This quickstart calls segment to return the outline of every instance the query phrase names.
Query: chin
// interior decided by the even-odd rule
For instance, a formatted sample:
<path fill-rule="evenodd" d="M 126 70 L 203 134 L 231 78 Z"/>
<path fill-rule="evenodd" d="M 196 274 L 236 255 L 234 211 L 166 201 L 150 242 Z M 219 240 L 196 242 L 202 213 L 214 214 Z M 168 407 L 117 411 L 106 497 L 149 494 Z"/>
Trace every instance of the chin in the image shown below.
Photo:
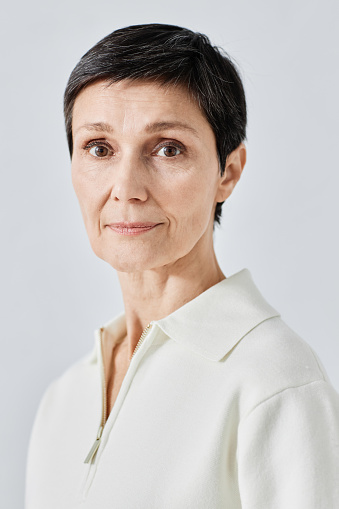
<path fill-rule="evenodd" d="M 140 251 L 135 251 L 132 253 L 125 253 L 119 256 L 116 254 L 113 256 L 100 256 L 103 260 L 107 262 L 113 268 L 117 271 L 126 273 L 141 272 L 153 269 L 160 266 L 164 264 L 156 257 L 153 252 L 149 257 L 145 252 L 142 257 Z"/>

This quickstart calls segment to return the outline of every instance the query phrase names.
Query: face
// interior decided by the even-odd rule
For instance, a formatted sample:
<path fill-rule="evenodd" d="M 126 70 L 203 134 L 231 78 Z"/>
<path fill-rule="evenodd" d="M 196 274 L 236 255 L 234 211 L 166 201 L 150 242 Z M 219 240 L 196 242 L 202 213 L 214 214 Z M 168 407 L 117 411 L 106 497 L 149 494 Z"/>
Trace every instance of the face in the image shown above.
<path fill-rule="evenodd" d="M 220 174 L 214 133 L 197 105 L 183 88 L 172 86 L 166 87 L 147 82 L 131 82 L 126 80 L 108 86 L 106 82 L 97 82 L 85 88 L 76 99 L 73 112 L 73 132 L 74 150 L 72 160 L 72 181 L 80 206 L 91 245 L 97 255 L 119 271 L 132 272 L 165 267 L 169 268 L 189 256 L 202 256 L 207 244 L 213 242 L 213 220 L 216 203 L 225 199 L 228 191 Z"/>

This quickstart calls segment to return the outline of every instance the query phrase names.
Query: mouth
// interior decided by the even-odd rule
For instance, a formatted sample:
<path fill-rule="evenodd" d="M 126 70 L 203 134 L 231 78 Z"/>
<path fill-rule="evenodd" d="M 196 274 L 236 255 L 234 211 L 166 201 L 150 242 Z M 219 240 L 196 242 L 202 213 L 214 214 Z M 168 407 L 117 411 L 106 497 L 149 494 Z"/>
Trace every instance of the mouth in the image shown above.
<path fill-rule="evenodd" d="M 139 235 L 146 232 L 151 230 L 161 223 L 142 222 L 144 223 L 139 222 L 137 223 L 114 223 L 107 225 L 110 229 L 121 235 Z"/>

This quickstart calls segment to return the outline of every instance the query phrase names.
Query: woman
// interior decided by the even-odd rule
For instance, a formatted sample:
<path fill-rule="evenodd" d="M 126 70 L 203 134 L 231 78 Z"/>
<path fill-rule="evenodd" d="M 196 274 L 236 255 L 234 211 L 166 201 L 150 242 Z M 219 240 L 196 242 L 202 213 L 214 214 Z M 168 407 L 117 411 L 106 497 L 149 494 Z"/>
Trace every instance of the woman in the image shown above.
<path fill-rule="evenodd" d="M 245 166 L 246 103 L 242 83 L 232 62 L 203 36 L 179 27 L 155 24 L 129 27 L 111 33 L 85 54 L 72 72 L 65 93 L 65 121 L 72 163 L 72 179 L 92 248 L 96 254 L 118 271 L 126 311 L 97 330 L 95 352 L 75 365 L 49 387 L 40 406 L 31 439 L 27 480 L 27 509 L 77 508 L 266 509 L 327 509 L 339 507 L 339 398 L 314 351 L 283 322 L 278 312 L 264 300 L 246 268 L 227 278 L 220 269 L 213 248 L 213 228 L 220 220 L 222 203 L 230 196 Z"/>

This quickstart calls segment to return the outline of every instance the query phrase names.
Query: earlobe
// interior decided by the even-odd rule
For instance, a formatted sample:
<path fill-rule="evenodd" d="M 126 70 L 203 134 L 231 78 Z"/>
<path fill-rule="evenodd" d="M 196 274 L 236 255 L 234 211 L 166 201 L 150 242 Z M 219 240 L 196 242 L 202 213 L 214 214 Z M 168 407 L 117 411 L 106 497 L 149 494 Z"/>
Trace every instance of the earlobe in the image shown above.
<path fill-rule="evenodd" d="M 220 179 L 218 191 L 217 202 L 222 202 L 226 200 L 231 194 L 235 186 L 239 180 L 241 176 L 243 170 L 246 163 L 246 155 L 247 157 L 246 148 L 243 142 L 236 149 L 229 154 L 226 161 L 225 170 L 223 175 Z"/>

